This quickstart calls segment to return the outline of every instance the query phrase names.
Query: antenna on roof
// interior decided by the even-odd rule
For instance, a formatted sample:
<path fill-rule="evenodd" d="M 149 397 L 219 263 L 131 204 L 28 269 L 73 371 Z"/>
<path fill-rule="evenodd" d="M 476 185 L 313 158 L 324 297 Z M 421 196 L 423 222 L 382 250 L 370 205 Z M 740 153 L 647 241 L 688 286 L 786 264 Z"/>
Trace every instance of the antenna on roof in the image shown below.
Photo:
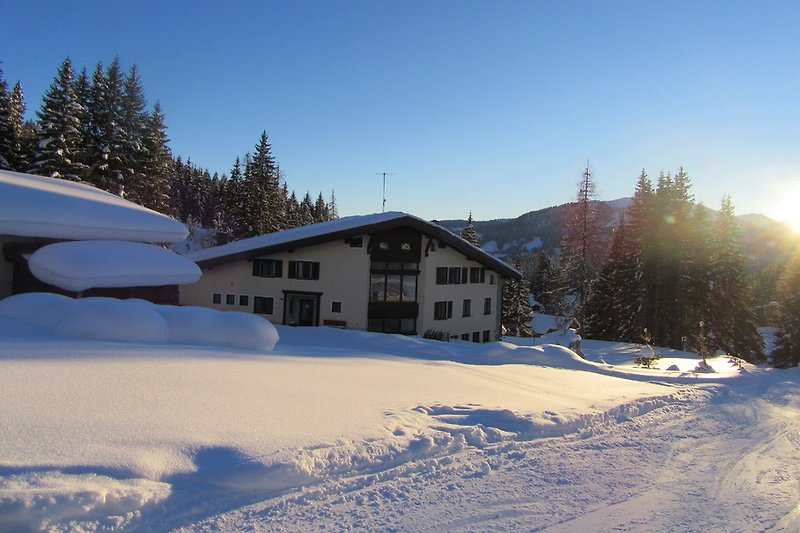
<path fill-rule="evenodd" d="M 378 172 L 380 173 L 376 173 L 376 175 L 382 175 L 383 177 L 383 195 L 382 208 L 382 212 L 385 212 L 386 200 L 386 176 L 389 175 L 394 175 L 394 173 L 390 172 Z"/>

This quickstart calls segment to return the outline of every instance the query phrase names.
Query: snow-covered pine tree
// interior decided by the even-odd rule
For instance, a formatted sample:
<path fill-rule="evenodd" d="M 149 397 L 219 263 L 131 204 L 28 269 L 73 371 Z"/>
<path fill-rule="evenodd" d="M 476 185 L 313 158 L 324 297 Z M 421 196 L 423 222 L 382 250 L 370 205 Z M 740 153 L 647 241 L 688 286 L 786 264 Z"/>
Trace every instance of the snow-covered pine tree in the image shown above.
<path fill-rule="evenodd" d="M 123 165 L 120 148 L 124 145 L 126 136 L 123 130 L 124 122 L 122 108 L 122 99 L 124 78 L 118 58 L 115 58 L 104 72 L 102 63 L 98 63 L 92 77 L 89 106 L 89 135 L 86 142 L 89 169 L 87 179 L 93 185 L 117 195 L 124 194 L 124 184 L 122 176 Z"/>
<path fill-rule="evenodd" d="M 556 314 L 558 310 L 556 303 L 556 284 L 558 275 L 550 259 L 543 250 L 538 250 L 533 257 L 533 265 L 530 284 L 530 290 L 537 302 L 541 303 L 544 313 L 549 314 Z"/>
<path fill-rule="evenodd" d="M 320 192 L 314 204 L 313 209 L 313 216 L 315 223 L 328 221 L 330 218 L 328 210 L 328 206 L 321 192 Z"/>
<path fill-rule="evenodd" d="M 286 216 L 287 224 L 287 228 L 294 228 L 303 225 L 300 204 L 294 191 L 292 191 L 287 202 L 287 211 Z"/>
<path fill-rule="evenodd" d="M 140 182 L 137 186 L 139 193 L 138 202 L 142 205 L 158 212 L 165 213 L 169 210 L 170 198 L 170 182 L 173 170 L 173 161 L 160 104 L 156 102 L 151 113 L 147 117 L 142 139 L 143 157 L 139 171 Z"/>
<path fill-rule="evenodd" d="M 710 264 L 710 307 L 706 321 L 712 334 L 714 347 L 751 362 L 763 360 L 763 343 L 757 328 L 755 312 L 745 273 L 745 259 L 739 246 L 739 227 L 734 215 L 734 206 L 729 196 L 724 196 L 715 226 L 713 248 Z"/>
<path fill-rule="evenodd" d="M 303 199 L 300 204 L 299 209 L 299 213 L 300 217 L 301 225 L 309 225 L 314 223 L 313 212 L 313 203 L 311 199 L 310 193 L 307 191 Z"/>
<path fill-rule="evenodd" d="M 55 177 L 76 181 L 80 180 L 85 168 L 80 161 L 80 147 L 82 143 L 80 120 L 82 110 L 74 92 L 74 73 L 70 59 L 66 58 L 58 69 L 58 73 L 45 95 L 41 109 L 37 114 L 38 120 L 38 130 L 37 143 L 32 162 L 30 171 L 40 175 Z"/>
<path fill-rule="evenodd" d="M 14 146 L 14 135 L 12 123 L 12 115 L 11 94 L 8 90 L 7 82 L 4 79 L 2 70 L 0 68 L 0 169 L 7 170 L 14 170 L 12 165 Z"/>
<path fill-rule="evenodd" d="M 11 123 L 13 142 L 12 150 L 9 161 L 12 169 L 22 172 L 30 168 L 30 162 L 34 149 L 36 137 L 36 127 L 33 121 L 26 122 L 24 117 L 26 108 L 22 88 L 20 83 L 16 82 L 11 93 Z"/>
<path fill-rule="evenodd" d="M 250 216 L 252 216 L 252 235 L 258 235 L 278 231 L 285 214 L 281 208 L 281 195 L 279 171 L 275 159 L 272 154 L 270 145 L 266 131 L 263 131 L 255 148 L 255 152 L 249 165 L 246 165 L 245 180 L 250 197 Z"/>
<path fill-rule="evenodd" d="M 146 99 L 137 67 L 132 65 L 122 83 L 122 92 L 120 102 L 120 111 L 122 119 L 122 143 L 119 148 L 121 186 L 126 198 L 141 205 L 145 204 L 146 191 L 149 187 L 149 177 L 145 172 L 145 168 L 149 155 L 145 149 L 144 139 L 148 125 L 149 115 L 146 110 Z"/>
<path fill-rule="evenodd" d="M 464 228 L 460 231 L 459 235 L 465 240 L 476 247 L 479 246 L 479 241 L 476 229 L 475 229 L 471 211 L 469 211 L 467 222 Z"/>
<path fill-rule="evenodd" d="M 778 289 L 780 308 L 778 321 L 779 325 L 775 347 L 772 353 L 774 366 L 781 368 L 786 368 L 800 365 L 800 252 L 796 254 L 786 267 L 781 278 Z"/>
<path fill-rule="evenodd" d="M 503 300 L 501 314 L 501 323 L 507 335 L 515 337 L 529 337 L 533 335 L 530 326 L 532 310 L 530 306 L 529 299 L 530 294 L 528 282 L 523 276 L 519 281 L 508 279 L 503 282 L 502 294 Z"/>

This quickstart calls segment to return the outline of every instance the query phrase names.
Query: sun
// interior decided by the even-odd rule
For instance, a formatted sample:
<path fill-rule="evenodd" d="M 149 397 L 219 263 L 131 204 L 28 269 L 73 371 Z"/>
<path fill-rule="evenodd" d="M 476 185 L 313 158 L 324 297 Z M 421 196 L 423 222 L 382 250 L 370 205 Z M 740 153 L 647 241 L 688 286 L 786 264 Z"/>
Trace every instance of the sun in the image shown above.
<path fill-rule="evenodd" d="M 796 232 L 800 233 L 800 186 L 795 186 L 784 191 L 777 200 L 774 212 L 774 218 L 784 223 Z"/>

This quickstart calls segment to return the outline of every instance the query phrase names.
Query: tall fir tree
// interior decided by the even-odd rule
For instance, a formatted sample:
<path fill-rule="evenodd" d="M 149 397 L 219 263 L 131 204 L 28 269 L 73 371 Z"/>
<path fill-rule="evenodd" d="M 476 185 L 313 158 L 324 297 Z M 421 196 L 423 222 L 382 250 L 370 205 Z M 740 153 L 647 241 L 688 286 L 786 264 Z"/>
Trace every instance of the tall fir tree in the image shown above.
<path fill-rule="evenodd" d="M 336 198 L 334 189 L 331 191 L 330 200 L 328 206 L 329 216 L 330 220 L 334 220 L 339 218 L 338 207 L 336 203 Z"/>
<path fill-rule="evenodd" d="M 80 119 L 82 111 L 74 91 L 74 73 L 70 59 L 66 58 L 59 68 L 57 75 L 44 97 L 42 106 L 38 114 L 38 132 L 37 143 L 30 171 L 45 176 L 58 177 L 74 181 L 80 181 L 84 168 L 80 160 L 80 147 L 84 140 L 81 135 Z"/>
<path fill-rule="evenodd" d="M 530 280 L 530 289 L 535 299 L 542 307 L 543 312 L 549 314 L 555 314 L 558 312 L 556 286 L 558 275 L 551 260 L 544 251 L 538 250 L 534 256 L 534 260 L 532 272 Z"/>
<path fill-rule="evenodd" d="M 250 228 L 248 236 L 257 235 L 274 232 L 280 229 L 284 214 L 281 210 L 281 203 L 282 191 L 280 187 L 279 171 L 273 155 L 266 131 L 261 134 L 252 158 L 245 166 L 244 182 L 248 193 L 248 215 L 251 219 L 248 224 Z"/>
<path fill-rule="evenodd" d="M 152 111 L 147 118 L 142 140 L 143 157 L 138 175 L 140 182 L 137 187 L 139 195 L 138 201 L 141 205 L 165 214 L 169 209 L 170 181 L 173 170 L 173 160 L 160 103 L 156 102 Z"/>
<path fill-rule="evenodd" d="M 320 192 L 314 204 L 313 212 L 313 216 L 315 223 L 328 221 L 330 219 L 327 202 L 325 200 L 321 192 Z"/>
<path fill-rule="evenodd" d="M 149 116 L 146 110 L 147 103 L 137 67 L 133 65 L 122 82 L 122 90 L 120 102 L 120 112 L 122 120 L 122 137 L 119 149 L 121 187 L 125 198 L 144 206 L 147 186 L 148 177 L 144 170 L 147 164 L 148 154 L 144 144 L 144 139 L 147 129 Z"/>
<path fill-rule="evenodd" d="M 124 194 L 123 164 L 122 149 L 126 141 L 126 135 L 123 129 L 124 121 L 122 106 L 124 76 L 121 69 L 119 59 L 115 58 L 105 71 L 101 63 L 96 66 L 92 79 L 89 106 L 89 136 L 87 140 L 88 181 L 100 188 L 117 195 Z"/>
<path fill-rule="evenodd" d="M 501 312 L 501 323 L 506 335 L 514 337 L 531 337 L 532 333 L 530 325 L 532 309 L 530 305 L 529 296 L 530 296 L 529 283 L 524 276 L 519 280 L 508 279 L 503 282 L 502 292 L 503 298 Z"/>
<path fill-rule="evenodd" d="M 707 322 L 713 336 L 713 346 L 728 353 L 742 358 L 750 362 L 757 362 L 763 359 L 763 342 L 757 328 L 755 310 L 745 272 L 745 260 L 739 245 L 739 227 L 734 215 L 734 206 L 729 196 L 724 196 L 715 227 L 710 277 L 710 303 Z"/>
<path fill-rule="evenodd" d="M 780 309 L 778 321 L 779 325 L 776 337 L 776 344 L 772 353 L 774 366 L 781 368 L 786 368 L 800 365 L 800 252 L 796 252 L 794 256 L 785 269 L 779 284 L 778 290 Z"/>
<path fill-rule="evenodd" d="M 471 211 L 470 210 L 468 217 L 467 222 L 465 226 L 460 232 L 460 236 L 465 240 L 476 247 L 479 246 L 479 241 L 477 233 L 474 224 Z"/>
<path fill-rule="evenodd" d="M 9 160 L 12 169 L 22 172 L 30 168 L 31 155 L 33 154 L 37 130 L 33 121 L 25 122 L 25 114 L 26 108 L 23 91 L 20 83 L 16 82 L 11 93 L 11 114 L 10 118 L 12 131 L 13 145 Z"/>
<path fill-rule="evenodd" d="M 4 79 L 2 70 L 0 68 L 0 169 L 5 170 L 15 170 L 12 165 L 14 146 L 14 135 L 12 121 L 12 107 L 11 94 L 8 90 L 7 82 Z"/>
<path fill-rule="evenodd" d="M 577 318 L 580 323 L 583 318 L 584 305 L 590 297 L 592 285 L 598 274 L 603 255 L 602 233 L 595 194 L 595 186 L 592 175 L 587 165 L 580 182 L 577 200 L 570 206 L 565 231 L 559 244 L 560 250 L 560 287 L 562 292 L 559 299 L 562 309 L 559 314 L 567 318 Z"/>

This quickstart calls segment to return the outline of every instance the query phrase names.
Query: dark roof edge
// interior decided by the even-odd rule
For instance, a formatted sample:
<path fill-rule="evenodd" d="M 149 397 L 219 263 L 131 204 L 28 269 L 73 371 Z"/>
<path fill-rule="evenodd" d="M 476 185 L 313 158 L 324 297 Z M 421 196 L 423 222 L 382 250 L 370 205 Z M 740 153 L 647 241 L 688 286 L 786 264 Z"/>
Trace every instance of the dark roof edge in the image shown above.
<path fill-rule="evenodd" d="M 256 257 L 330 242 L 340 239 L 388 230 L 403 226 L 407 226 L 417 230 L 424 234 L 444 241 L 447 245 L 497 272 L 506 278 L 521 279 L 521 273 L 506 263 L 478 247 L 474 246 L 445 228 L 437 224 L 425 221 L 412 215 L 406 215 L 392 219 L 302 238 L 290 241 L 239 252 L 235 252 L 227 255 L 196 261 L 199 266 L 205 269 L 242 260 L 250 260 Z"/>

